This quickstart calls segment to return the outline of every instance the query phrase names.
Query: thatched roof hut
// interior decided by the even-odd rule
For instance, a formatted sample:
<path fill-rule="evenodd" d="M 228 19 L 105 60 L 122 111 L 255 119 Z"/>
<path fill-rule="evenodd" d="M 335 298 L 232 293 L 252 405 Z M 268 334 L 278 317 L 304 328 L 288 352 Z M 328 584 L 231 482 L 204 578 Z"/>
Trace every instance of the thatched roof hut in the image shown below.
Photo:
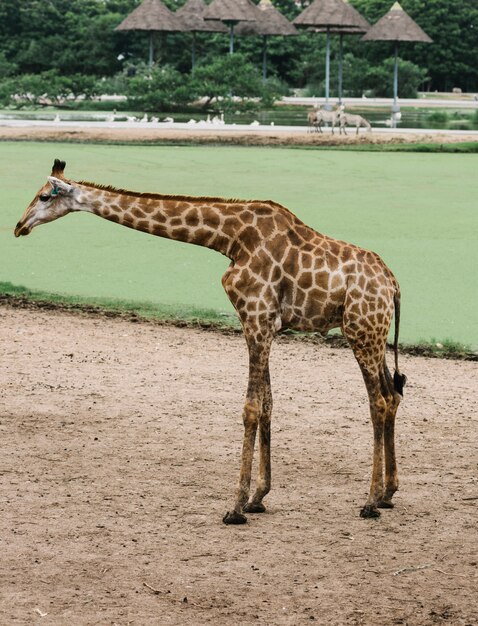
<path fill-rule="evenodd" d="M 361 40 L 366 41 L 391 41 L 395 43 L 395 57 L 394 70 L 393 89 L 394 99 L 392 109 L 392 123 L 394 127 L 399 114 L 400 108 L 398 104 L 398 50 L 399 42 L 415 42 L 432 43 L 432 40 L 404 10 L 398 2 L 395 2 L 391 9 L 374 25 L 373 25 Z"/>
<path fill-rule="evenodd" d="M 430 43 L 433 41 L 404 10 L 398 2 L 395 2 L 391 9 L 374 25 L 371 27 L 363 38 L 363 41 L 401 41 Z"/>
<path fill-rule="evenodd" d="M 330 75 L 330 34 L 340 34 L 339 71 L 339 102 L 342 98 L 342 81 L 343 35 L 350 34 L 362 34 L 370 28 L 368 21 L 346 0 L 314 0 L 300 15 L 295 18 L 294 24 L 300 27 L 306 27 L 310 31 L 326 33 L 326 74 L 325 85 L 326 107 L 328 107 Z"/>
<path fill-rule="evenodd" d="M 171 11 L 159 0 L 145 0 L 137 7 L 116 27 L 115 31 L 125 31 L 134 30 L 158 32 L 163 31 L 175 32 L 183 30 L 183 26 L 175 14 Z"/>
<path fill-rule="evenodd" d="M 179 32 L 183 30 L 182 24 L 177 16 L 171 11 L 159 0 L 144 0 L 141 4 L 132 11 L 115 29 L 117 31 L 144 31 L 149 32 L 149 65 L 152 66 L 154 61 L 154 33 L 161 32 Z"/>
<path fill-rule="evenodd" d="M 301 14 L 294 19 L 294 24 L 298 26 L 307 27 L 323 27 L 330 28 L 334 27 L 345 28 L 365 28 L 366 29 L 370 26 L 363 16 L 346 0 L 314 0 Z"/>

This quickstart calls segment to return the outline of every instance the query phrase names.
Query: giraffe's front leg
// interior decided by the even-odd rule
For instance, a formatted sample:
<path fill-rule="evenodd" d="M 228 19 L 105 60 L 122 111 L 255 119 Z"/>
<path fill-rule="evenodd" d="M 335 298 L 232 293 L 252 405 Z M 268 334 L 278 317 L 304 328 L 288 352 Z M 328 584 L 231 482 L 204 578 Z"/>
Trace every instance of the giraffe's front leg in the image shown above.
<path fill-rule="evenodd" d="M 236 492 L 235 504 L 233 511 L 227 512 L 223 519 L 224 524 L 244 524 L 248 519 L 242 513 L 249 497 L 252 465 L 255 441 L 259 417 L 259 406 L 258 402 L 254 402 L 246 401 L 243 417 L 244 425 L 244 434 L 239 481 Z"/>
<path fill-rule="evenodd" d="M 263 408 L 266 397 L 266 383 L 269 379 L 268 370 L 269 355 L 272 339 L 272 333 L 261 334 L 261 341 L 256 341 L 257 330 L 244 325 L 245 334 L 249 350 L 249 380 L 246 401 L 243 414 L 244 428 L 244 434 L 239 481 L 236 493 L 234 508 L 223 517 L 223 522 L 227 524 L 244 524 L 247 520 L 244 514 L 249 497 L 253 456 L 256 434 L 258 426 L 261 420 L 261 448 L 260 471 L 264 477 L 259 491 L 263 495 L 258 498 L 258 504 L 270 487 L 270 444 L 269 427 L 263 425 Z"/>

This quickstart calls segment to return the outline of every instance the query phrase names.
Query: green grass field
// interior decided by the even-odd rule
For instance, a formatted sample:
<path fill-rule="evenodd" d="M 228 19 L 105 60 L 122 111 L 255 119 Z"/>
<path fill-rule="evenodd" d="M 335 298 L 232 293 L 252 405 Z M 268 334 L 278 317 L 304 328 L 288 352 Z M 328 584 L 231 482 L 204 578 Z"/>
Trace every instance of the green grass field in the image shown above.
<path fill-rule="evenodd" d="M 0 176 L 2 192 L 0 215 L 0 281 L 39 290 L 100 299 L 109 298 L 150 303 L 184 311 L 211 309 L 231 314 L 232 310 L 219 280 L 229 261 L 216 252 L 139 233 L 86 214 L 75 214 L 36 229 L 29 238 L 14 239 L 13 227 L 40 186 L 45 182 L 55 156 L 67 161 L 66 176 L 143 191 L 278 200 L 302 219 L 319 231 L 378 252 L 395 273 L 402 286 L 401 341 L 411 343 L 448 340 L 478 347 L 478 294 L 476 272 L 478 265 L 478 154 L 388 153 L 233 147 L 126 146 L 1 142 L 0 147 Z"/>

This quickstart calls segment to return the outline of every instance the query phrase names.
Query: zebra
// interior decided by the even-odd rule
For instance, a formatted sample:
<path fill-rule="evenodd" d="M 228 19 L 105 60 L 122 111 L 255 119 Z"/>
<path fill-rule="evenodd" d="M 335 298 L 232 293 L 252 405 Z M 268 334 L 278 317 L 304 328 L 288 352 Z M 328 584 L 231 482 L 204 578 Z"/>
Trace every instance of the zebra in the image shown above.
<path fill-rule="evenodd" d="M 345 128 L 347 126 L 356 126 L 356 133 L 358 136 L 359 127 L 363 126 L 368 128 L 370 132 L 372 129 L 370 123 L 366 119 L 359 115 L 355 115 L 346 113 L 340 110 L 339 117 L 339 133 L 341 134 L 343 129 L 344 134 L 347 134 Z"/>
<path fill-rule="evenodd" d="M 323 109 L 315 109 L 308 112 L 308 132 L 312 132 L 312 128 L 315 128 L 315 132 L 322 132 L 322 126 L 323 122 L 332 124 L 332 134 L 334 134 L 334 129 L 339 120 L 340 115 L 343 110 L 343 106 L 340 106 L 330 111 Z"/>

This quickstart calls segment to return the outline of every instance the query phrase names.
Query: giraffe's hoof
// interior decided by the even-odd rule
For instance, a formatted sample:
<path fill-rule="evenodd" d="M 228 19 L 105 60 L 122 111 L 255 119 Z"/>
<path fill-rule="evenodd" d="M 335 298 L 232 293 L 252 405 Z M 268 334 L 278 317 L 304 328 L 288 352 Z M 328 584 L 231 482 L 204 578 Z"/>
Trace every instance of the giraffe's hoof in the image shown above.
<path fill-rule="evenodd" d="M 360 517 L 363 518 L 376 518 L 380 517 L 380 512 L 373 506 L 369 505 L 365 505 L 360 512 Z"/>
<path fill-rule="evenodd" d="M 228 525 L 233 524 L 237 525 L 240 524 L 245 524 L 247 521 L 247 517 L 235 511 L 231 511 L 233 512 L 227 512 L 223 518 L 223 522 Z"/>
<path fill-rule="evenodd" d="M 390 509 L 394 508 L 394 504 L 391 500 L 387 499 L 382 499 L 378 501 L 377 506 L 379 508 L 386 509 Z"/>
<path fill-rule="evenodd" d="M 248 513 L 262 513 L 266 511 L 266 507 L 261 503 L 255 503 L 249 502 L 251 503 L 247 503 L 244 507 L 244 511 Z"/>

